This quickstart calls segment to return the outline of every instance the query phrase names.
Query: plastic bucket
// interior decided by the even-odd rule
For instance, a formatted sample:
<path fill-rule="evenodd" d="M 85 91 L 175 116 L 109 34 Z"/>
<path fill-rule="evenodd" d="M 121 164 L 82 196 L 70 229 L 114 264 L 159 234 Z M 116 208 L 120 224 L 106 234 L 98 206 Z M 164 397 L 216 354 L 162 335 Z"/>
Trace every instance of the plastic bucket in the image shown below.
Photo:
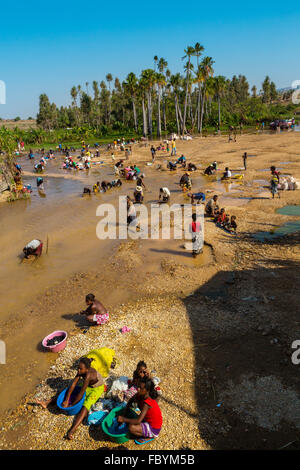
<path fill-rule="evenodd" d="M 84 394 L 82 398 L 76 405 L 64 408 L 63 406 L 62 408 L 62 404 L 65 398 L 67 392 L 69 388 L 65 388 L 59 395 L 57 399 L 57 405 L 59 409 L 63 410 L 66 414 L 70 416 L 75 415 L 79 413 L 83 405 L 86 396 L 86 392 L 84 392 Z M 70 400 L 71 404 L 76 398 L 76 397 L 80 391 L 81 387 L 78 386 L 77 385 L 71 395 Z"/>
<path fill-rule="evenodd" d="M 115 408 L 104 418 L 104 419 L 101 424 L 102 429 L 104 433 L 108 435 L 113 441 L 120 444 L 121 443 L 127 442 L 129 439 L 128 433 L 122 434 L 111 434 L 108 430 L 111 426 L 114 419 L 116 417 L 120 414 L 120 412 L 124 410 L 124 407 L 120 406 Z M 133 418 L 137 417 L 137 414 L 132 410 L 130 410 L 128 417 Z"/>
<path fill-rule="evenodd" d="M 53 332 L 44 338 L 42 342 L 43 347 L 48 350 L 54 352 L 58 352 L 62 350 L 66 347 L 67 337 L 67 332 L 60 330 L 58 330 Z M 56 336 L 61 336 L 64 335 L 64 339 L 59 343 L 55 345 L 51 346 L 48 346 L 46 342 Z"/>

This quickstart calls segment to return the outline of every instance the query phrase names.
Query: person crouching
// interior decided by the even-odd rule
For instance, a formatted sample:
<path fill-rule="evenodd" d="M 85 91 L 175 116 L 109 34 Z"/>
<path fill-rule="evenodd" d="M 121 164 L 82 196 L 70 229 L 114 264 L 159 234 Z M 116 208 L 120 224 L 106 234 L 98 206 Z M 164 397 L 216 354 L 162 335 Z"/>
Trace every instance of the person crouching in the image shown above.
<path fill-rule="evenodd" d="M 28 259 L 30 255 L 39 256 L 41 256 L 43 247 L 43 243 L 41 240 L 35 239 L 30 242 L 23 248 L 23 252 L 26 259 Z"/>

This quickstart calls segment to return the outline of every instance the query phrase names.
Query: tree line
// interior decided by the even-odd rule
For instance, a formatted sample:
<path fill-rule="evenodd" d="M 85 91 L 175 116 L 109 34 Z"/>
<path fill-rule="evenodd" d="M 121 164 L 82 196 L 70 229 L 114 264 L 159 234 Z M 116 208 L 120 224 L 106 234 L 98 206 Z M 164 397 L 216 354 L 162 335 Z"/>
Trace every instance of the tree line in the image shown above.
<path fill-rule="evenodd" d="M 165 59 L 154 55 L 152 67 L 141 71 L 139 78 L 131 71 L 123 82 L 108 73 L 103 81 L 86 82 L 84 87 L 80 85 L 72 87 L 70 91 L 70 105 L 58 107 L 55 103 L 51 103 L 46 94 L 41 94 L 39 100 L 39 111 L 37 117 L 37 125 L 46 130 L 85 127 L 96 129 L 103 134 L 108 134 L 112 131 L 131 131 L 152 138 L 155 134 L 159 139 L 163 133 L 175 132 L 182 134 L 189 132 L 197 132 L 201 134 L 204 128 L 213 127 L 220 130 L 222 126 L 254 123 L 262 120 L 267 121 L 288 110 L 280 102 L 284 97 L 278 95 L 275 84 L 267 75 L 260 90 L 253 86 L 250 93 L 248 80 L 244 75 L 234 76 L 230 79 L 220 75 L 214 76 L 214 58 L 204 55 L 204 48 L 199 42 L 193 46 L 189 46 L 184 50 L 183 61 L 183 73 L 172 74 Z"/>

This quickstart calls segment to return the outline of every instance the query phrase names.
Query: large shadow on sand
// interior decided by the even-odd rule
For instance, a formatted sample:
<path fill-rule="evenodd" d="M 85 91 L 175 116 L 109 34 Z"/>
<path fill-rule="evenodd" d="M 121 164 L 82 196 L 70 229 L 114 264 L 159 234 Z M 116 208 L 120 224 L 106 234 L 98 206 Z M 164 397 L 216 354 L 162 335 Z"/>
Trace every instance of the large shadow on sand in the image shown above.
<path fill-rule="evenodd" d="M 219 272 L 208 282 L 195 291 L 193 295 L 184 299 L 194 343 L 195 379 L 195 393 L 197 404 L 197 417 L 200 436 L 214 449 L 279 449 L 286 444 L 292 442 L 286 448 L 299 448 L 300 433 L 291 422 L 280 421 L 277 429 L 269 429 L 259 425 L 232 407 L 221 397 L 231 380 L 233 386 L 240 384 L 244 377 L 276 377 L 285 387 L 299 389 L 299 369 L 291 361 L 292 350 L 291 345 L 293 340 L 300 339 L 299 299 L 300 295 L 300 263 L 292 260 L 268 259 L 264 258 L 257 260 L 257 264 L 253 269 Z M 279 249 L 296 244 L 299 239 L 274 240 Z M 263 403 L 263 410 L 268 411 L 268 403 Z M 251 415 L 252 411 L 246 407 L 245 413 Z M 172 404 L 181 408 L 184 404 L 184 399 L 181 404 Z M 275 338 L 277 343 L 271 343 Z"/>

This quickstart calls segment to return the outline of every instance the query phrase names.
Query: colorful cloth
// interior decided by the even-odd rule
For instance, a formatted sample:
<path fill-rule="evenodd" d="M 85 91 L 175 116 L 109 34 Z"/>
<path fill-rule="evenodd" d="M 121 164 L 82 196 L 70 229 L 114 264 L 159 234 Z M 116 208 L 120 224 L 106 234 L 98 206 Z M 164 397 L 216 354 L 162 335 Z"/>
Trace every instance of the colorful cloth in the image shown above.
<path fill-rule="evenodd" d="M 161 428 L 163 420 L 162 419 L 162 414 L 159 406 L 157 402 L 153 399 L 149 397 L 145 399 L 137 397 L 137 402 L 138 406 L 141 411 L 143 410 L 144 404 L 148 405 L 149 408 L 145 416 L 144 420 L 152 427 L 157 430 Z"/>
<path fill-rule="evenodd" d="M 142 422 L 141 424 L 143 436 L 145 438 L 157 438 L 161 430 L 161 427 L 160 429 L 156 429 L 152 427 L 151 426 L 148 422 Z"/>
<path fill-rule="evenodd" d="M 106 324 L 109 319 L 109 314 L 108 312 L 104 314 L 94 314 L 93 319 L 99 325 Z"/>
<path fill-rule="evenodd" d="M 109 348 L 104 347 L 102 348 L 93 350 L 86 355 L 87 358 L 93 359 L 93 361 L 91 365 L 94 369 L 100 373 L 102 377 L 106 378 L 109 374 L 111 365 L 113 360 L 115 356 L 115 352 L 113 349 L 109 349 Z"/>
<path fill-rule="evenodd" d="M 92 406 L 93 405 L 99 400 L 104 391 L 104 385 L 100 386 L 95 388 L 89 387 L 86 388 L 86 396 L 83 405 L 87 410 L 88 412 Z"/>

